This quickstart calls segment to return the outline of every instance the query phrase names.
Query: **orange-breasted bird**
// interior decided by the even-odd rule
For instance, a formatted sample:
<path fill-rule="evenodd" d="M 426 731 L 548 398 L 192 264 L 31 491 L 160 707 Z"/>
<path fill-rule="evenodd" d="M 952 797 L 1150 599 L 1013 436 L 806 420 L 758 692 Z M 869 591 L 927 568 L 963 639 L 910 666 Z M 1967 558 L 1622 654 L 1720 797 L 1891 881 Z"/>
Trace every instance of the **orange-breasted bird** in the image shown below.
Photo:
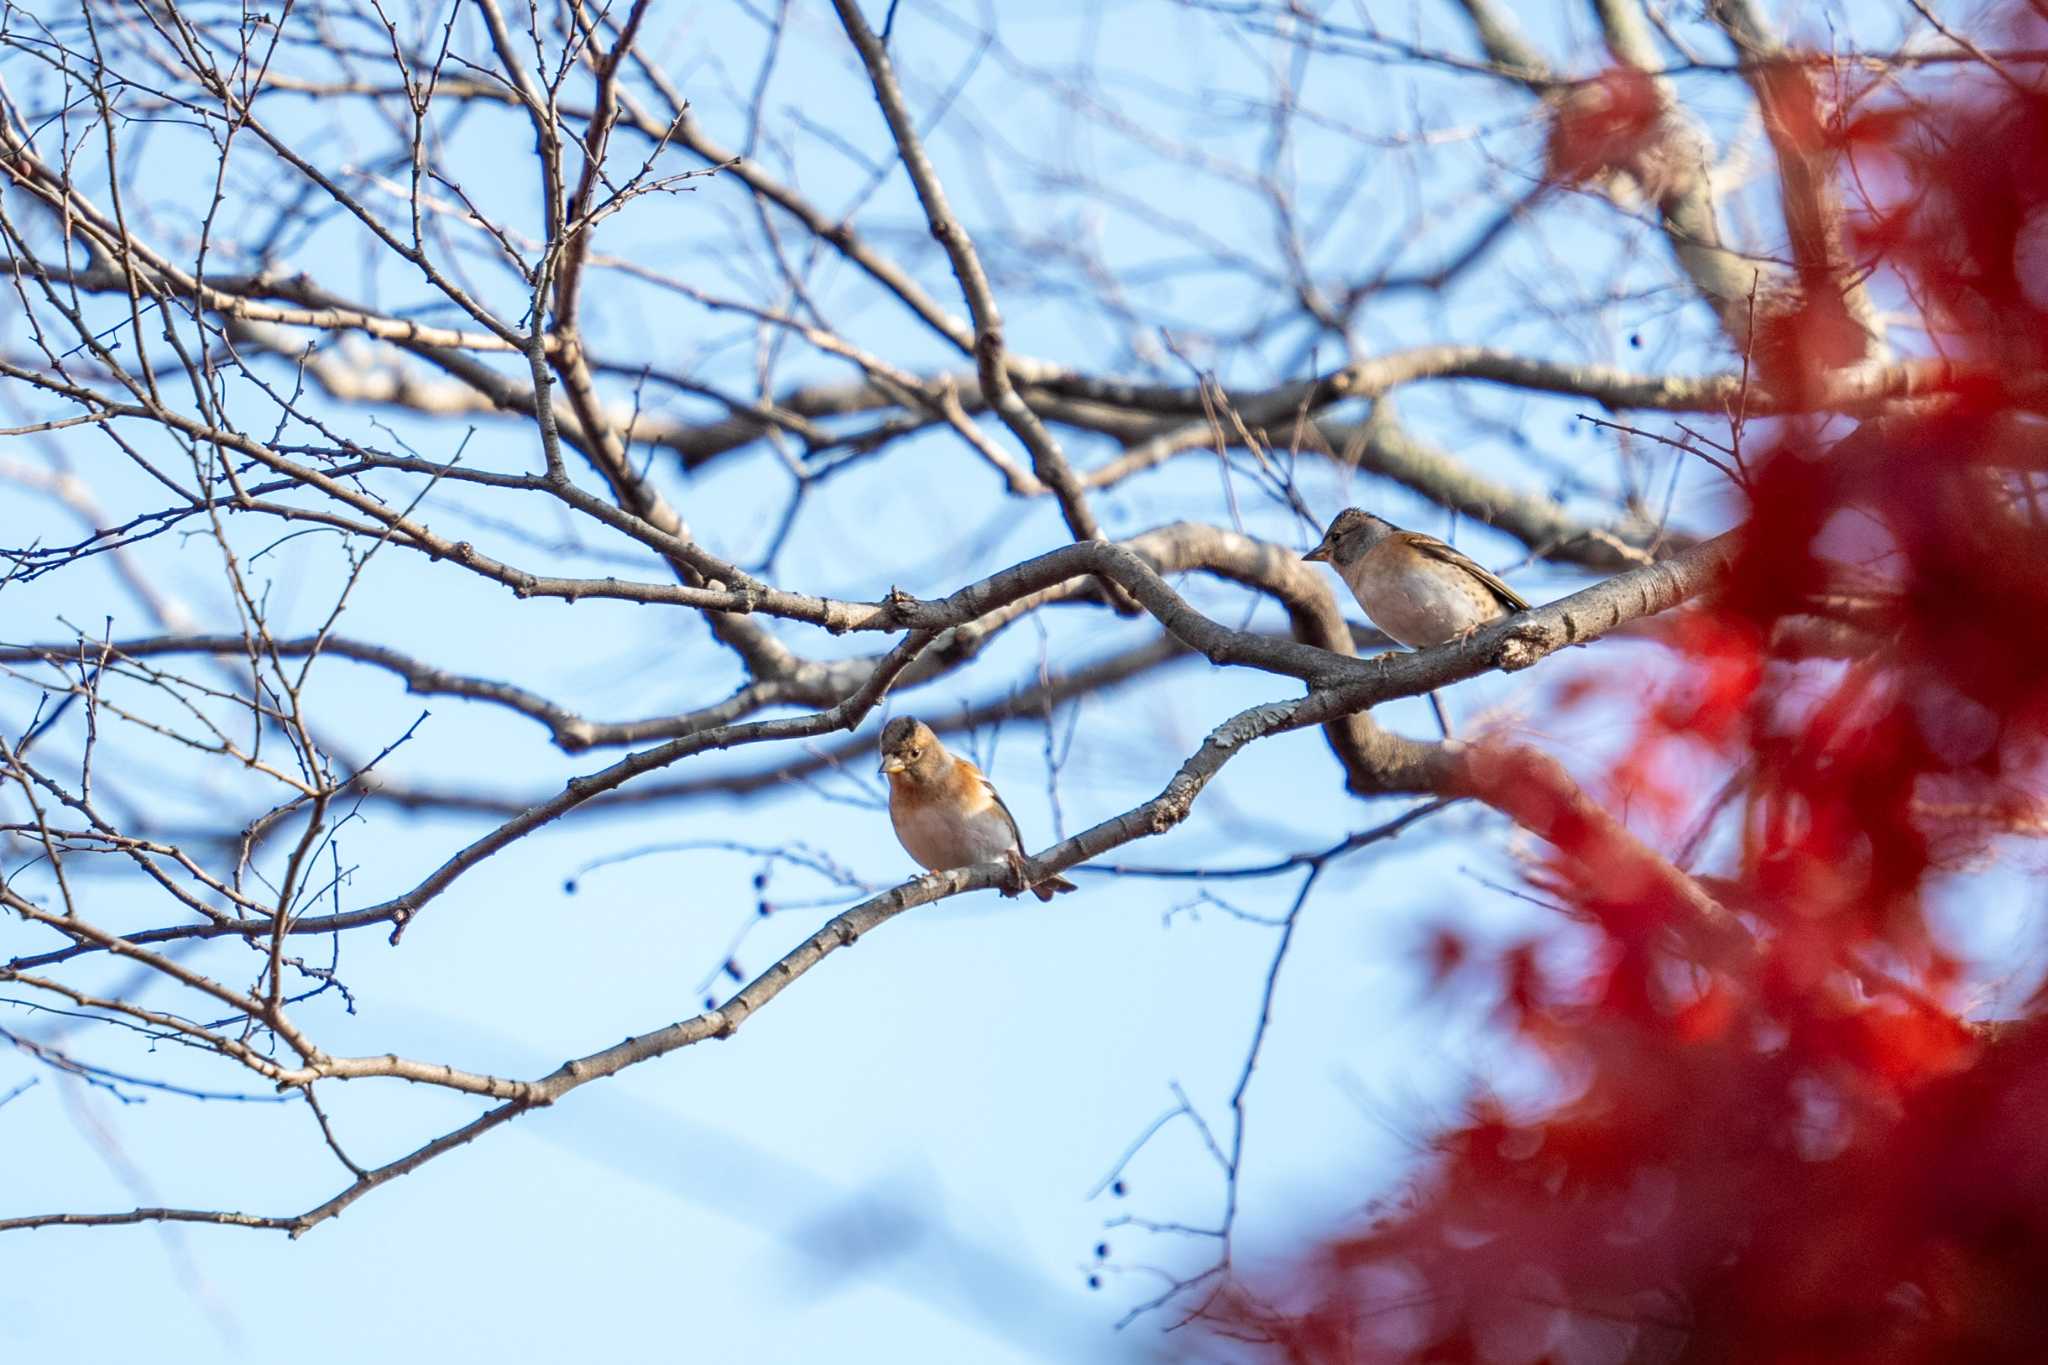
<path fill-rule="evenodd" d="M 1338 513 L 1319 544 L 1302 558 L 1331 564 L 1367 615 L 1388 636 L 1409 648 L 1422 648 L 1457 639 L 1510 614 L 1528 609 L 1530 604 L 1503 580 L 1438 538 L 1399 528 L 1382 518 L 1354 507 Z"/>
<path fill-rule="evenodd" d="M 950 754 L 927 724 L 901 715 L 885 725 L 880 738 L 880 772 L 889 779 L 891 823 L 902 846 L 921 865 L 932 872 L 960 868 L 1001 860 L 1020 872 L 1024 848 L 1017 822 L 989 781 L 971 761 Z M 1056 893 L 1077 890 L 1074 883 L 1056 874 L 1027 888 L 1042 901 L 1050 901 Z"/>

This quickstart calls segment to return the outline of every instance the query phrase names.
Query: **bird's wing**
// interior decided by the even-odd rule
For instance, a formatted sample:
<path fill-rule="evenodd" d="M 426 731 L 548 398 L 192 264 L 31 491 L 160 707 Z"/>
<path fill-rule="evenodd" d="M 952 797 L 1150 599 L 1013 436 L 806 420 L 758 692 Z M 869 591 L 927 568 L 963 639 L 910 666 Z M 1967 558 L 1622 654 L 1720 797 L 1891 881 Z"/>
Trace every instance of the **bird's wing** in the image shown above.
<path fill-rule="evenodd" d="M 1511 611 L 1527 611 L 1531 605 L 1506 582 L 1442 540 L 1424 533 L 1404 531 L 1398 537 L 1418 550 L 1432 557 L 1460 568 L 1482 583 L 1502 605 Z"/>
<path fill-rule="evenodd" d="M 980 787 L 1003 817 L 1010 831 L 1014 845 L 1020 852 L 1024 849 L 1020 828 L 1013 814 L 1008 808 L 993 785 L 974 763 L 963 758 L 955 759 L 963 776 Z"/>

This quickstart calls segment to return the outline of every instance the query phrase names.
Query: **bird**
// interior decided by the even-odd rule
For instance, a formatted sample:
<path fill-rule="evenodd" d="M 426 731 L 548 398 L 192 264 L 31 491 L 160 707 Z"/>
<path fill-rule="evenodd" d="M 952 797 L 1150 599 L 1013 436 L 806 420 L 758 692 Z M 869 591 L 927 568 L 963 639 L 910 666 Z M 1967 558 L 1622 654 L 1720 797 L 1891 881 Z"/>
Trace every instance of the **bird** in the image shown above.
<path fill-rule="evenodd" d="M 1437 537 L 1399 528 L 1383 518 L 1356 508 L 1346 508 L 1333 519 L 1319 544 L 1302 557 L 1306 561 L 1328 563 L 1344 581 L 1370 620 L 1387 635 L 1408 648 L 1423 648 L 1464 637 L 1483 626 L 1531 605 L 1503 580 Z"/>
<path fill-rule="evenodd" d="M 880 735 L 880 772 L 888 778 L 890 817 L 900 844 L 917 862 L 930 871 L 944 871 L 1002 859 L 1021 876 L 1023 849 L 1018 823 L 985 775 L 972 762 L 949 753 L 928 725 L 907 715 L 890 719 Z M 1027 887 L 1042 902 L 1079 888 L 1064 877 L 1055 875 Z"/>

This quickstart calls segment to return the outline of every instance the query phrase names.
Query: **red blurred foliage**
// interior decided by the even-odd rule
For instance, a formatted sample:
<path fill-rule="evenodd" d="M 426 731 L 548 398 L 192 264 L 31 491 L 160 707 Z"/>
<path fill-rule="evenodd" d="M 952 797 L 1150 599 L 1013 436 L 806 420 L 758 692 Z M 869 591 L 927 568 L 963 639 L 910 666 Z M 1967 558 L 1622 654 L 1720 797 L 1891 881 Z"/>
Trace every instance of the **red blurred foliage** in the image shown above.
<path fill-rule="evenodd" d="M 1787 421 L 1749 472 L 1747 524 L 1725 593 L 1677 626 L 1681 682 L 1645 703 L 1615 783 L 1698 812 L 1706 793 L 1682 788 L 1704 761 L 1748 776 L 1724 813 L 1717 868 L 1698 882 L 1742 924 L 1742 949 L 1707 948 L 1665 880 L 1630 867 L 1631 848 L 1567 803 L 1525 790 L 1536 771 L 1503 756 L 1478 765 L 1481 791 L 1556 848 L 1539 881 L 1596 935 L 1594 981 L 1561 982 L 1529 944 L 1500 961 L 1502 1019 L 1555 1068 L 1561 1097 L 1545 1112 L 1513 1116 L 1479 1100 L 1393 1214 L 1306 1252 L 1285 1276 L 1212 1301 L 1218 1329 L 1289 1361 L 1608 1365 L 1652 1361 L 1901 1365 L 2048 1361 L 2048 1019 L 1968 1025 L 1951 1013 L 1961 969 L 1932 943 L 1922 905 L 1935 880 L 2041 811 L 2048 761 L 2048 520 L 2030 489 L 2045 456 L 2039 377 L 2048 358 L 2048 89 L 2010 81 L 1957 82 L 1946 103 L 1891 107 L 1833 128 L 1817 119 L 1804 79 L 1776 95 L 1783 133 L 1832 174 L 1845 153 L 1885 188 L 1882 209 L 1852 226 L 1851 246 L 1928 311 L 1952 376 L 1906 414 L 1869 419 L 1847 439 L 1824 440 L 1820 425 Z M 1553 172 L 1569 179 L 1607 166 L 1656 113 L 1634 81 L 1609 73 L 1601 100 L 1560 112 L 1550 148 Z M 1780 622 L 1849 600 L 1872 649 L 1852 662 L 1777 660 L 1767 646 Z M 1825 374 L 1841 358 L 1817 305 L 1786 314 L 1770 381 Z M 1442 974 L 1468 961 L 1465 944 L 1447 936 L 1434 952 Z"/>
<path fill-rule="evenodd" d="M 1568 88 L 1556 104 L 1546 148 L 1547 178 L 1564 183 L 1581 183 L 1611 169 L 1631 170 L 1651 147 L 1658 135 L 1662 113 L 1657 87 L 1649 76 L 1630 67 L 1615 67 Z"/>

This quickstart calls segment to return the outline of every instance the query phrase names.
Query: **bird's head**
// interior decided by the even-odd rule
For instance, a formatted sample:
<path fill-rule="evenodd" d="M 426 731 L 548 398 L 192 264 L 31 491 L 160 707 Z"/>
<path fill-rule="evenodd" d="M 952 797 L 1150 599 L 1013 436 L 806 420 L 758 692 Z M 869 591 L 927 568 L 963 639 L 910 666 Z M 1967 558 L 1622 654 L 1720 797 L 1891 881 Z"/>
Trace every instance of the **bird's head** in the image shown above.
<path fill-rule="evenodd" d="M 908 716 L 898 716 L 889 721 L 882 731 L 879 746 L 881 758 L 879 770 L 884 775 L 904 775 L 914 778 L 929 778 L 942 770 L 947 756 L 935 733 L 923 722 Z"/>
<path fill-rule="evenodd" d="M 1317 546 L 1303 556 L 1304 561 L 1330 563 L 1338 568 L 1354 562 L 1398 529 L 1384 519 L 1356 508 L 1346 508 L 1335 517 Z"/>

